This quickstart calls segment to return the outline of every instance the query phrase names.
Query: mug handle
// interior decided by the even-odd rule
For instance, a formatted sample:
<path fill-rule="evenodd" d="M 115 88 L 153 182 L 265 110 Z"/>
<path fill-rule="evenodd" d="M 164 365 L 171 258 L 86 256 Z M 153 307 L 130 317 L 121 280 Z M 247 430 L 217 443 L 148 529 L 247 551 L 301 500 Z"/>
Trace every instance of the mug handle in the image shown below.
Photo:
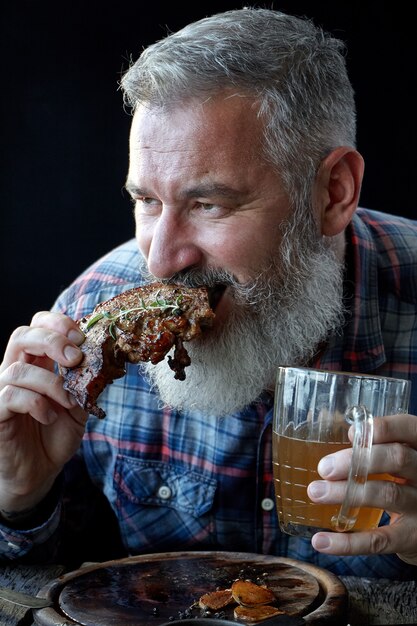
<path fill-rule="evenodd" d="M 347 490 L 339 511 L 331 520 L 332 526 L 336 531 L 343 532 L 349 531 L 353 528 L 356 521 L 363 498 L 364 488 L 367 480 L 372 446 L 373 432 L 373 416 L 364 405 L 355 405 L 347 409 L 345 413 L 345 420 L 349 423 L 354 425 L 354 434 L 352 446 L 352 457 L 348 480 Z"/>

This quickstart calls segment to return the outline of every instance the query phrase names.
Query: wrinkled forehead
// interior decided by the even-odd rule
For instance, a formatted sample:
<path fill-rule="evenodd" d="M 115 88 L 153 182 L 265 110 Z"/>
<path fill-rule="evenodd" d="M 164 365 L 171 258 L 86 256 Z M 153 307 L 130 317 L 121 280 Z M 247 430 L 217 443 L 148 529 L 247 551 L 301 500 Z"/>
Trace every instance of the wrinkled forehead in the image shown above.
<path fill-rule="evenodd" d="M 188 99 L 167 107 L 152 107 L 142 104 L 137 107 L 133 117 L 130 135 L 130 147 L 131 151 L 159 145 L 162 150 L 175 146 L 176 150 L 194 145 L 197 141 L 201 149 L 214 150 L 221 152 L 244 152 L 248 157 L 259 156 L 262 148 L 263 138 L 263 125 L 258 112 L 258 104 L 255 99 L 241 94 L 223 93 L 203 99 L 199 98 Z"/>
<path fill-rule="evenodd" d="M 202 101 L 188 100 L 175 107 L 163 108 L 151 108 L 141 105 L 136 111 L 133 119 L 130 142 L 130 158 L 128 180 L 130 186 L 147 192 L 141 195 L 157 195 L 171 201 L 190 189 L 226 188 L 239 190 L 239 194 L 253 194 L 268 181 L 281 188 L 280 177 L 274 166 L 264 157 L 262 149 L 262 123 L 257 114 L 257 109 L 253 99 L 231 96 Z M 196 194 L 207 197 L 207 193 Z"/>

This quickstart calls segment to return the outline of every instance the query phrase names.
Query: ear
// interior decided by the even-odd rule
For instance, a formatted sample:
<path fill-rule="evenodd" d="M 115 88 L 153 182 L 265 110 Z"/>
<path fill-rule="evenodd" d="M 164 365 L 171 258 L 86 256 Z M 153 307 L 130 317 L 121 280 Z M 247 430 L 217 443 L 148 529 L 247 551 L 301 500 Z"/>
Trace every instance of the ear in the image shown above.
<path fill-rule="evenodd" d="M 315 195 L 317 203 L 321 228 L 321 234 L 330 237 L 341 233 L 347 226 L 357 208 L 364 171 L 364 162 L 362 156 L 354 149 L 350 147 L 338 147 L 329 154 L 321 163 L 316 178 Z"/>

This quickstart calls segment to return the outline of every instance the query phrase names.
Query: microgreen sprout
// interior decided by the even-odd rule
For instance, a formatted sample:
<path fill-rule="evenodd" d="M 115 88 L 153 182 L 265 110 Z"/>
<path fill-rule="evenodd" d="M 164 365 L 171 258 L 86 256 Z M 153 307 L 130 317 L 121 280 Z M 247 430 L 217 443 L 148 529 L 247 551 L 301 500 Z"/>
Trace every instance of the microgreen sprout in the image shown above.
<path fill-rule="evenodd" d="M 181 294 L 176 298 L 175 303 L 162 298 L 159 298 L 157 293 L 156 299 L 148 304 L 146 304 L 142 298 L 140 306 L 129 308 L 128 309 L 122 308 L 114 313 L 107 311 L 100 312 L 90 318 L 87 323 L 86 330 L 87 331 L 102 319 L 106 319 L 110 321 L 109 332 L 112 338 L 116 340 L 115 329 L 116 323 L 119 319 L 126 318 L 132 313 L 152 310 L 153 311 L 159 310 L 161 312 L 171 311 L 173 315 L 181 314 L 181 303 L 183 299 L 183 295 Z"/>

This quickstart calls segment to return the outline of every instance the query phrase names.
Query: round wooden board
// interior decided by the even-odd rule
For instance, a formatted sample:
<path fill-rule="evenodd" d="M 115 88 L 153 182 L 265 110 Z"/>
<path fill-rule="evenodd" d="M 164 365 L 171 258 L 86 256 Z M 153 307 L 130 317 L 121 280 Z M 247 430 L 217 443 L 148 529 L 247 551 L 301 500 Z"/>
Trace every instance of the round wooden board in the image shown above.
<path fill-rule="evenodd" d="M 64 575 L 45 586 L 38 594 L 53 601 L 53 607 L 34 611 L 35 623 L 44 626 L 58 626 L 64 623 L 86 626 L 118 626 L 123 623 L 132 626 L 157 626 L 170 620 L 177 621 L 186 613 L 193 616 L 201 615 L 201 610 L 192 606 L 203 594 L 217 589 L 230 587 L 235 579 L 249 579 L 260 584 L 264 584 L 273 590 L 279 607 L 289 615 L 303 615 L 307 624 L 335 624 L 341 626 L 346 613 L 347 601 L 347 592 L 342 582 L 333 574 L 321 568 L 288 558 L 237 552 L 179 552 L 138 556 L 119 560 L 90 565 Z M 233 619 L 233 608 L 224 609 L 223 617 Z M 62 622 L 69 617 L 71 621 Z"/>

